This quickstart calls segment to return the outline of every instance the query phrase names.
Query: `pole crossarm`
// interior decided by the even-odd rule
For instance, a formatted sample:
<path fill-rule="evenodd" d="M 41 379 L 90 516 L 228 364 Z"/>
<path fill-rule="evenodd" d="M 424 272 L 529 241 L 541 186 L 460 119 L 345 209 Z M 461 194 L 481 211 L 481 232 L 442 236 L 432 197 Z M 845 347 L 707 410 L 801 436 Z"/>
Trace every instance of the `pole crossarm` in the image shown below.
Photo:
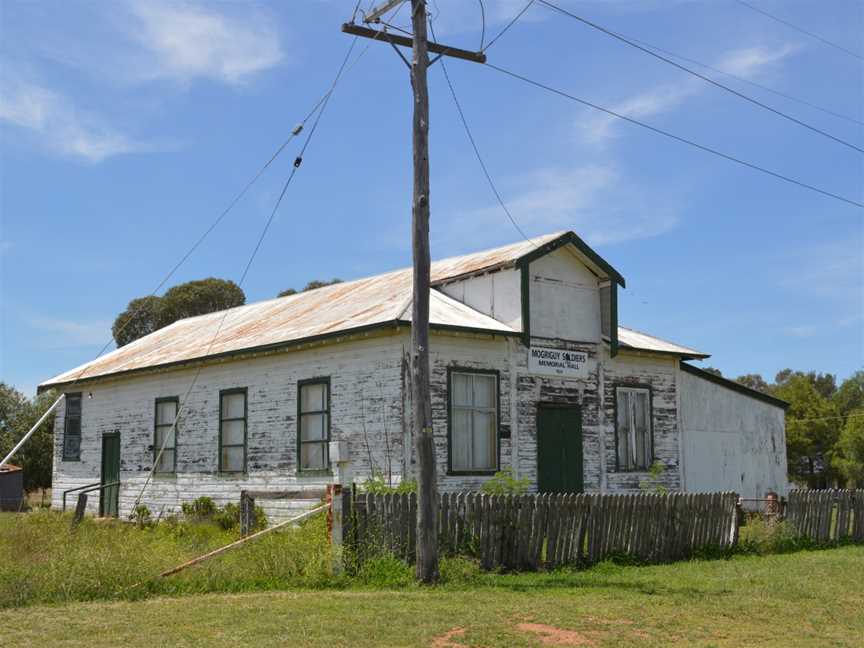
<path fill-rule="evenodd" d="M 341 26 L 343 32 L 357 36 L 385 42 L 406 47 L 413 47 L 413 42 L 411 38 L 373 29 L 352 23 L 346 23 Z M 428 42 L 428 51 L 443 55 L 478 63 L 486 63 L 486 55 L 481 52 L 476 52 L 448 46 L 433 42 Z"/>

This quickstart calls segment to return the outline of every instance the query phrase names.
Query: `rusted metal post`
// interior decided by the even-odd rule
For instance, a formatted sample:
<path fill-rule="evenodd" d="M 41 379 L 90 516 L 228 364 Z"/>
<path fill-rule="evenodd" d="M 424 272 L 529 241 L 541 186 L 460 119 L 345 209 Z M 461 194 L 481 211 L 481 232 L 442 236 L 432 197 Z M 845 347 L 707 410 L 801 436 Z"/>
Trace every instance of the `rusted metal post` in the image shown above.
<path fill-rule="evenodd" d="M 768 522 L 773 523 L 779 519 L 780 513 L 780 501 L 777 493 L 769 490 L 765 495 L 765 515 Z"/>

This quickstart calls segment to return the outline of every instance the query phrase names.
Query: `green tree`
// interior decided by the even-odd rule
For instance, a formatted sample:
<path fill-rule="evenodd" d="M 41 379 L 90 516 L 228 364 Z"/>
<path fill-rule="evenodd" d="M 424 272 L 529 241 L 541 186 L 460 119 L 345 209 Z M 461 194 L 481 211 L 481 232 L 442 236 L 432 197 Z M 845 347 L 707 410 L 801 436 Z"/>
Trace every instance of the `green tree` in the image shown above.
<path fill-rule="evenodd" d="M 835 445 L 839 436 L 839 419 L 837 406 L 817 388 L 810 374 L 791 372 L 783 377 L 778 374 L 778 383 L 772 391 L 775 396 L 790 403 L 786 416 L 787 456 L 789 476 L 796 480 L 804 482 L 812 488 L 824 488 L 831 484 L 836 474 L 832 461 Z"/>
<path fill-rule="evenodd" d="M 152 296 L 133 299 L 124 311 L 118 315 L 113 324 L 112 331 L 115 343 L 120 347 L 184 318 L 211 313 L 243 305 L 245 301 L 245 295 L 241 288 L 232 281 L 215 278 L 208 278 L 188 282 L 172 287 L 162 297 Z"/>
<path fill-rule="evenodd" d="M 864 485 L 864 407 L 849 412 L 844 426 L 837 443 L 833 460 L 834 466 L 839 473 L 847 480 L 850 487 L 859 487 Z"/>
<path fill-rule="evenodd" d="M 810 381 L 816 390 L 825 398 L 831 398 L 837 390 L 836 383 L 836 376 L 829 373 L 821 373 L 813 371 L 808 372 L 794 371 L 789 368 L 779 371 L 775 378 L 775 384 L 779 386 L 786 383 L 795 377 L 803 377 Z"/>
<path fill-rule="evenodd" d="M 859 370 L 843 382 L 833 397 L 834 401 L 841 413 L 845 417 L 854 410 L 864 408 L 864 370 Z"/>
<path fill-rule="evenodd" d="M 342 283 L 343 280 L 334 277 L 331 281 L 321 280 L 310 280 L 301 292 L 305 292 L 332 285 Z M 298 294 L 297 290 L 293 288 L 288 288 L 278 293 L 278 297 L 283 297 Z"/>
<path fill-rule="evenodd" d="M 159 308 L 161 304 L 161 298 L 156 296 L 148 296 L 131 300 L 126 309 L 116 317 L 112 327 L 112 332 L 116 345 L 120 347 L 149 334 L 160 328 L 159 321 Z"/>
<path fill-rule="evenodd" d="M 736 378 L 735 381 L 751 389 L 767 394 L 772 394 L 772 387 L 764 379 L 760 374 L 746 374 Z"/>
<path fill-rule="evenodd" d="M 32 427 L 56 399 L 58 394 L 51 392 L 44 393 L 31 400 L 12 387 L 4 383 L 0 383 L 0 460 L 4 457 L 14 446 Z M 53 438 L 54 418 L 52 414 L 36 431 L 9 462 L 24 468 L 24 488 L 28 491 L 51 486 L 53 452 Z"/>
<path fill-rule="evenodd" d="M 704 367 L 703 370 L 707 373 L 714 375 L 718 377 L 723 377 L 722 371 L 716 368 L 708 366 L 709 367 Z"/>

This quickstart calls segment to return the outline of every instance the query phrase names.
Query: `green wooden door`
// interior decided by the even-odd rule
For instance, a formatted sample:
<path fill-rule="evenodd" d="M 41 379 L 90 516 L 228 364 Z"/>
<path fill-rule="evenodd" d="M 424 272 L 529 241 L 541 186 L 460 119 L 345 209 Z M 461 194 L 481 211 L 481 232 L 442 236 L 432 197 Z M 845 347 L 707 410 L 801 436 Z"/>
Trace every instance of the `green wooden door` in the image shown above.
<path fill-rule="evenodd" d="M 100 491 L 100 500 L 99 515 L 105 517 L 117 517 L 119 504 L 119 485 L 105 486 L 109 484 L 114 484 L 120 480 L 120 436 L 118 432 L 103 434 L 102 441 L 101 474 L 100 482 L 103 487 Z"/>
<path fill-rule="evenodd" d="M 583 470 L 582 425 L 581 409 L 576 407 L 542 406 L 538 408 L 537 429 L 538 459 L 538 488 L 541 493 L 574 493 L 583 491 Z"/>

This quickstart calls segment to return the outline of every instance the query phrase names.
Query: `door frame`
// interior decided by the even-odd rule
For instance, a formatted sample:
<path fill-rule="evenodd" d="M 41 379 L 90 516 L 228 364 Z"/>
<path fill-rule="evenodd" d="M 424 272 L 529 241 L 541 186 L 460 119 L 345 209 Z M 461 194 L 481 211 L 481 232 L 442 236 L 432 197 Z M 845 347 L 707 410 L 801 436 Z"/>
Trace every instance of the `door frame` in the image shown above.
<path fill-rule="evenodd" d="M 585 492 L 585 457 L 584 434 L 584 407 L 580 402 L 572 403 L 557 401 L 540 401 L 536 403 L 535 423 L 536 437 L 535 441 L 537 445 L 537 486 L 539 492 L 540 480 L 540 421 L 541 411 L 545 409 L 574 409 L 578 411 L 579 417 L 579 438 L 581 460 L 582 464 L 580 468 L 580 482 L 581 490 L 578 492 Z"/>
<path fill-rule="evenodd" d="M 99 512 L 99 517 L 104 517 L 106 498 L 106 490 L 104 487 L 106 483 L 105 476 L 106 457 L 105 448 L 105 444 L 106 440 L 116 438 L 118 446 L 117 459 L 117 480 L 119 483 L 121 460 L 120 432 L 116 430 L 115 431 L 103 433 L 101 438 L 100 455 L 100 483 Z M 117 517 L 119 517 L 119 492 L 120 490 L 119 485 L 110 489 L 113 493 L 114 501 L 114 507 Z"/>

